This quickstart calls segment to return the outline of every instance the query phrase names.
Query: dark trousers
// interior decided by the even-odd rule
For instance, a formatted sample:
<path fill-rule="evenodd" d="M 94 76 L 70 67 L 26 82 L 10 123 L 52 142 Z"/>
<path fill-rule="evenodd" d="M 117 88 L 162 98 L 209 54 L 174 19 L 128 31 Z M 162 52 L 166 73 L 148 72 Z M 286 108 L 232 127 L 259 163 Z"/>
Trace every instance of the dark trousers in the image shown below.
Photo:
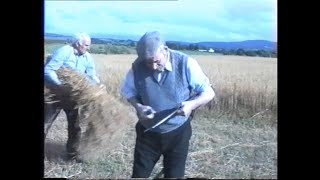
<path fill-rule="evenodd" d="M 185 171 L 185 165 L 188 152 L 189 145 L 189 141 L 191 137 L 192 131 L 190 121 L 190 119 L 180 127 L 170 132 L 162 134 L 148 131 L 149 132 L 144 133 L 145 128 L 138 122 L 136 125 L 136 131 L 137 135 L 135 149 L 134 154 L 134 158 L 133 171 L 132 178 L 148 178 L 161 155 L 163 155 L 164 174 L 164 178 L 183 178 Z"/>
<path fill-rule="evenodd" d="M 69 104 L 68 106 L 64 105 L 61 103 L 57 103 L 49 104 L 45 103 L 44 112 L 45 117 L 44 118 L 44 138 L 46 138 L 46 136 L 50 128 L 57 117 L 61 110 L 64 110 L 66 114 L 68 123 L 68 131 L 67 150 L 68 156 L 71 157 L 78 155 L 78 150 L 80 141 L 81 133 L 81 129 L 79 125 L 79 122 L 78 109 L 73 109 L 74 106 Z"/>

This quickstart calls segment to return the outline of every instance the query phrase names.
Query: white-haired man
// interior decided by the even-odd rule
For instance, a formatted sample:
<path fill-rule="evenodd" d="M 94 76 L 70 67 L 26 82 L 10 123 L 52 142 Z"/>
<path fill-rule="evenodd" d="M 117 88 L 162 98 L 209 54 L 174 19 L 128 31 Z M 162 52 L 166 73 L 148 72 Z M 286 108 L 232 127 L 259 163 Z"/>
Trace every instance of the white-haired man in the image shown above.
<path fill-rule="evenodd" d="M 145 33 L 138 42 L 137 47 L 138 58 L 133 62 L 132 67 L 127 74 L 121 89 L 121 93 L 132 105 L 136 110 L 139 120 L 136 125 L 136 142 L 135 147 L 132 178 L 148 178 L 161 155 L 163 155 L 164 174 L 164 178 L 183 178 L 185 173 L 185 165 L 188 152 L 189 142 L 192 132 L 190 122 L 192 118 L 192 112 L 200 106 L 204 105 L 214 98 L 215 94 L 208 79 L 201 69 L 197 61 L 185 54 L 177 51 L 172 50 L 165 46 L 165 42 L 159 32 L 155 31 Z"/>
<path fill-rule="evenodd" d="M 77 33 L 73 36 L 72 45 L 65 45 L 54 52 L 51 57 L 46 63 L 44 69 L 44 80 L 46 87 L 57 93 L 57 97 L 60 101 L 56 103 L 50 104 L 45 103 L 44 114 L 45 114 L 44 125 L 44 138 L 45 138 L 52 124 L 62 109 L 63 109 L 66 114 L 68 123 L 68 129 L 67 152 L 67 159 L 72 160 L 81 161 L 78 156 L 78 151 L 81 133 L 81 130 L 79 124 L 78 109 L 74 108 L 76 102 L 70 102 L 65 98 L 59 97 L 59 94 L 63 93 L 63 89 L 60 81 L 56 73 L 56 70 L 63 66 L 71 68 L 81 73 L 86 74 L 88 78 L 94 83 L 100 84 L 100 81 L 96 74 L 95 65 L 93 60 L 91 56 L 88 51 L 90 48 L 91 43 L 91 39 L 89 35 L 85 33 Z"/>

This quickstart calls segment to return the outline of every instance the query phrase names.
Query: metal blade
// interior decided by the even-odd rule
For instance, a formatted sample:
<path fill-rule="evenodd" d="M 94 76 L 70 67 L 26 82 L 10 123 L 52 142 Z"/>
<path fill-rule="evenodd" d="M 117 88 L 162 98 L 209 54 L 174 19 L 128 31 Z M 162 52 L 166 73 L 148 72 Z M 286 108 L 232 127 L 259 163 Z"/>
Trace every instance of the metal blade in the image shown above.
<path fill-rule="evenodd" d="M 174 115 L 179 109 L 178 107 L 177 109 L 168 115 L 157 123 L 151 127 L 143 131 L 146 132 L 162 124 L 163 123 L 168 119 Z"/>
<path fill-rule="evenodd" d="M 180 103 L 173 112 L 168 115 L 157 123 L 151 127 L 143 131 L 146 132 L 160 125 L 165 122 L 165 121 L 171 117 L 182 107 L 181 103 Z M 187 101 L 192 100 L 198 96 L 195 95 L 193 95 L 186 100 Z"/>

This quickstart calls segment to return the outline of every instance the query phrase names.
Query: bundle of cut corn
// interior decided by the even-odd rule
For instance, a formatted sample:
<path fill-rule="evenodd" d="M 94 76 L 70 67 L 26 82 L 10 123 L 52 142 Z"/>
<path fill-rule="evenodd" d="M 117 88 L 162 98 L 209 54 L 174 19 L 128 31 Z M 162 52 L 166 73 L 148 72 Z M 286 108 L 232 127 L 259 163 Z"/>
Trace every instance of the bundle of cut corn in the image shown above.
<path fill-rule="evenodd" d="M 119 143 L 120 137 L 125 134 L 127 129 L 132 123 L 136 121 L 136 116 L 130 107 L 122 102 L 114 96 L 110 94 L 105 89 L 89 81 L 86 76 L 68 68 L 62 67 L 57 72 L 59 78 L 67 91 L 63 93 L 67 93 L 69 98 L 77 103 L 76 107 L 79 108 L 80 118 L 80 126 L 82 130 L 80 146 L 80 155 L 83 160 L 93 160 L 109 152 Z"/>

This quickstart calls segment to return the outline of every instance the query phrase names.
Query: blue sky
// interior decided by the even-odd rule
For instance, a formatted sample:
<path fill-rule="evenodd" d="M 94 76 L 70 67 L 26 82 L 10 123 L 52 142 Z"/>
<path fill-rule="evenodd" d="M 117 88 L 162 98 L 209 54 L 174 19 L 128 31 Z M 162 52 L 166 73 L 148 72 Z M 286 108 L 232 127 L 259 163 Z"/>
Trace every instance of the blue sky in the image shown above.
<path fill-rule="evenodd" d="M 61 1 L 45 0 L 44 15 L 44 29 L 46 33 L 51 33 L 70 34 L 81 31 L 89 33 L 92 37 L 98 34 L 107 34 L 132 37 L 132 39 L 136 40 L 147 31 L 159 30 L 167 40 L 172 40 L 192 42 L 211 41 L 229 42 L 232 41 L 257 40 L 262 40 L 277 41 L 277 0 L 185 0 L 139 1 L 135 0 L 127 1 L 112 1 L 108 0 L 92 1 Z"/>

